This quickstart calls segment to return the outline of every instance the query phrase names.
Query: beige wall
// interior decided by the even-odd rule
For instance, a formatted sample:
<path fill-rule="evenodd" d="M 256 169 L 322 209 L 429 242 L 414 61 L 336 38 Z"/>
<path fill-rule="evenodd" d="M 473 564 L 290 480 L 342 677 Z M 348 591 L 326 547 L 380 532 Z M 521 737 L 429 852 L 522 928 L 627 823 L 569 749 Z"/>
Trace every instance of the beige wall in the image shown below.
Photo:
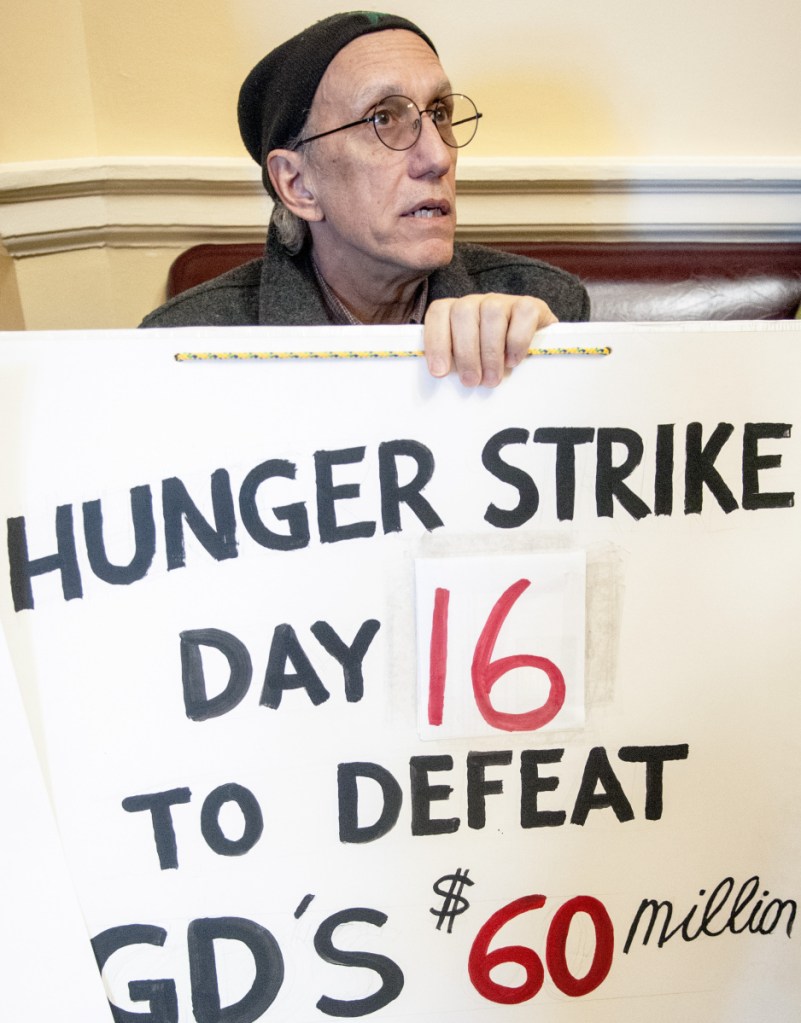
<path fill-rule="evenodd" d="M 0 329 L 24 329 L 33 330 L 135 327 L 146 313 L 164 301 L 164 288 L 170 264 L 177 254 L 173 248 L 159 249 L 98 247 L 16 260 L 14 293 L 9 292 L 9 323 L 5 326 L 0 317 Z M 2 266 L 0 262 L 0 311 L 3 303 Z"/>
<path fill-rule="evenodd" d="M 476 98 L 486 114 L 473 150 L 478 155 L 619 155 L 638 156 L 781 155 L 801 153 L 798 108 L 800 80 L 801 4 L 796 0 L 729 0 L 724 4 L 684 0 L 508 0 L 432 4 L 427 0 L 397 0 L 392 9 L 415 20 L 434 37 L 453 82 Z M 319 0 L 282 4 L 248 0 L 30 0 L 4 4 L 0 57 L 0 158 L 4 163 L 92 154 L 141 155 L 240 155 L 242 151 L 233 117 L 237 91 L 244 74 L 266 50 L 312 21 L 342 8 L 342 3 Z"/>
<path fill-rule="evenodd" d="M 396 0 L 391 9 L 418 22 L 434 39 L 455 86 L 475 97 L 485 116 L 469 155 L 483 157 L 679 159 L 683 160 L 800 157 L 798 101 L 801 92 L 801 3 L 797 0 L 727 0 L 726 5 L 684 0 L 513 0 L 430 4 L 430 0 Z M 0 164 L 104 156 L 242 156 L 235 120 L 236 95 L 244 74 L 267 50 L 312 21 L 342 8 L 342 3 L 308 0 L 287 4 L 245 0 L 5 0 L 0 41 Z M 130 325 L 160 294 L 163 268 L 173 253 L 163 250 L 84 251 L 0 261 L 0 326 L 22 319 L 30 327 Z"/>
<path fill-rule="evenodd" d="M 21 305 L 15 265 L 13 261 L 0 246 L 0 330 L 20 330 L 25 328 L 25 321 Z"/>

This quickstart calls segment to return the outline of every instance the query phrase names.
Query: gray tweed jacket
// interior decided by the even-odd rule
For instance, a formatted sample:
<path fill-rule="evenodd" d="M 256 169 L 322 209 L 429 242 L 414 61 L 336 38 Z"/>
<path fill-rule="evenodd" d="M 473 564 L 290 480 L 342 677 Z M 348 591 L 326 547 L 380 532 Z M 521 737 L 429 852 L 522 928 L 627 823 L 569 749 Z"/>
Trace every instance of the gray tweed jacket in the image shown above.
<path fill-rule="evenodd" d="M 283 249 L 270 229 L 264 256 L 178 295 L 144 318 L 141 327 L 276 325 L 303 326 L 327 324 L 331 320 L 315 280 L 307 251 L 292 258 Z M 561 321 L 586 321 L 589 317 L 589 298 L 582 284 L 570 274 L 545 263 L 473 244 L 456 243 L 453 261 L 447 266 L 433 272 L 429 279 L 429 303 L 440 298 L 491 292 L 536 296 L 544 300 Z"/>

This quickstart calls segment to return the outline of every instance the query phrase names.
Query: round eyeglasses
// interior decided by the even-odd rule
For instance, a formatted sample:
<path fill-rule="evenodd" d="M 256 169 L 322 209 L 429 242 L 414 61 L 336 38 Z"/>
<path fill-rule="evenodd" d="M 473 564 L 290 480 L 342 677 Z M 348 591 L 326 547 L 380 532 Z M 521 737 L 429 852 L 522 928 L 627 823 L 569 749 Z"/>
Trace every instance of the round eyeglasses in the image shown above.
<path fill-rule="evenodd" d="M 479 120 L 482 116 L 471 99 L 463 94 L 450 94 L 436 100 L 431 107 L 422 110 L 408 97 L 399 95 L 388 96 L 375 105 L 368 116 L 327 131 L 302 139 L 295 144 L 295 149 L 311 141 L 363 124 L 372 123 L 379 140 L 390 149 L 400 151 L 409 149 L 415 145 L 421 134 L 423 114 L 428 114 L 445 144 L 453 148 L 460 148 L 468 144 L 475 136 Z"/>

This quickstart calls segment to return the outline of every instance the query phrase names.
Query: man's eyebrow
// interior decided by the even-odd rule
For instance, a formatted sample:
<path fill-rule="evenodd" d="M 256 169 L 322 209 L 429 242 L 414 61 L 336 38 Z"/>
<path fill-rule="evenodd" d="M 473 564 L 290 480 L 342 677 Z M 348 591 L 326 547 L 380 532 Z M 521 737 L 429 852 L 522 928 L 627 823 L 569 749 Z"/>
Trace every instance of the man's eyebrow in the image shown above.
<path fill-rule="evenodd" d="M 371 84 L 355 93 L 354 101 L 358 108 L 368 109 L 388 96 L 397 95 L 407 95 L 408 86 L 403 86 L 396 83 L 386 82 L 377 84 Z M 444 78 L 432 89 L 429 99 L 432 100 L 451 93 L 452 87 L 448 79 Z"/>

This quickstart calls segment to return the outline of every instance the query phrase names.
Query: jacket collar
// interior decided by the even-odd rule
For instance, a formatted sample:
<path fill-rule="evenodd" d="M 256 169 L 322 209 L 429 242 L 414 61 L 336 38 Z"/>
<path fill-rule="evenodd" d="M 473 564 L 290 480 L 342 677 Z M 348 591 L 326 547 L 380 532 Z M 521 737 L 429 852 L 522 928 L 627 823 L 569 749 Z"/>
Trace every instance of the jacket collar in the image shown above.
<path fill-rule="evenodd" d="M 259 325 L 270 325 L 313 326 L 331 322 L 323 298 L 317 286 L 307 246 L 294 256 L 290 256 L 279 242 L 275 229 L 271 223 L 268 232 L 261 272 L 261 282 L 259 296 Z"/>

